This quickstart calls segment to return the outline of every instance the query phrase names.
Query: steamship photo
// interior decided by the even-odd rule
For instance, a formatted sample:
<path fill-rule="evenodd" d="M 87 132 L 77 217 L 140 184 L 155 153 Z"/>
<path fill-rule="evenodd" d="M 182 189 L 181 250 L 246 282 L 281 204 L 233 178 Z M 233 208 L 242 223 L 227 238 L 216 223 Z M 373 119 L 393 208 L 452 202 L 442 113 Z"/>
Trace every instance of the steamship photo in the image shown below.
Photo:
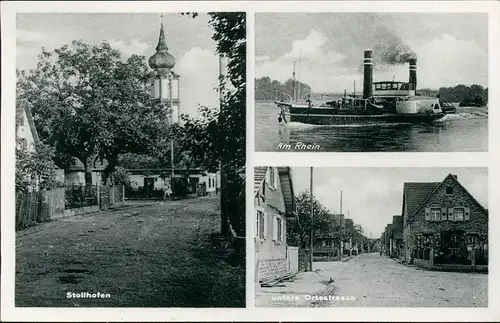
<path fill-rule="evenodd" d="M 255 143 L 258 151 L 488 151 L 488 81 L 487 14 L 435 13 L 333 13 L 269 14 L 256 14 Z"/>

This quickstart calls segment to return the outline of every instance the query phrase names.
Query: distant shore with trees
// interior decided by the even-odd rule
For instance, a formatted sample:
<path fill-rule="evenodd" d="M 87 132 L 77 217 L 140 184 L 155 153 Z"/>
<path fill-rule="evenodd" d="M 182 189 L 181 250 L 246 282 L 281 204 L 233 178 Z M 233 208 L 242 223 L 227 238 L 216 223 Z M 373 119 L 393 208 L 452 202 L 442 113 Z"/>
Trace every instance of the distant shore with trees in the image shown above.
<path fill-rule="evenodd" d="M 263 77 L 255 80 L 255 100 L 274 100 L 281 97 L 283 92 L 292 95 L 293 93 L 293 79 L 289 79 L 283 83 L 276 80 L 272 80 L 268 77 Z M 310 86 L 304 83 L 297 81 L 295 81 L 296 90 L 301 89 L 299 94 L 300 98 L 312 92 Z"/>
<path fill-rule="evenodd" d="M 453 87 L 441 87 L 438 89 L 425 88 L 417 90 L 417 93 L 421 95 L 436 97 L 439 93 L 439 97 L 443 100 L 455 103 L 459 103 L 460 106 L 475 106 L 482 107 L 488 105 L 488 89 L 476 84 L 468 85 L 459 84 Z M 285 92 L 292 95 L 293 91 L 293 81 L 290 77 L 285 83 L 266 77 L 255 79 L 255 100 L 274 100 L 281 97 L 281 93 Z M 300 97 L 312 93 L 314 101 L 315 94 L 308 84 L 297 81 L 295 82 L 296 89 L 300 89 Z M 342 96 L 344 93 L 328 93 L 329 96 Z M 327 93 L 320 93 L 326 95 Z"/>
<path fill-rule="evenodd" d="M 461 84 L 454 87 L 442 87 L 438 90 L 434 89 L 421 89 L 416 91 L 423 95 L 433 96 L 437 96 L 439 93 L 440 99 L 460 104 L 460 106 L 477 106 L 479 107 L 486 106 L 488 102 L 488 88 L 484 88 L 480 85 L 473 84 L 469 86 Z"/>

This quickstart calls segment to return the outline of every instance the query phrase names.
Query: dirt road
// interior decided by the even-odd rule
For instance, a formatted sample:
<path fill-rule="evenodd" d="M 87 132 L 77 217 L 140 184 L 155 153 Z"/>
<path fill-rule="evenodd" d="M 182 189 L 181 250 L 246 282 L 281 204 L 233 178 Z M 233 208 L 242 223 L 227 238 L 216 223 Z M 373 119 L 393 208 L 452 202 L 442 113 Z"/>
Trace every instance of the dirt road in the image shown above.
<path fill-rule="evenodd" d="M 75 306 L 110 307 L 235 307 L 245 306 L 245 274 L 244 265 L 238 266 L 241 257 L 235 257 L 230 248 L 217 232 L 220 230 L 219 197 L 205 197 L 194 199 L 166 202 L 135 208 L 77 216 L 41 225 L 16 233 L 16 306 L 45 307 Z M 88 298 L 86 293 L 104 295 L 104 298 Z"/>
<path fill-rule="evenodd" d="M 255 303 L 261 306 L 312 307 L 488 307 L 488 274 L 442 272 L 428 271 L 402 265 L 387 257 L 380 257 L 378 253 L 360 255 L 347 262 L 315 262 L 313 268 L 316 272 L 299 274 L 298 278 L 295 282 L 285 283 L 275 288 L 265 290 L 258 297 Z M 292 299 L 282 300 L 283 296 L 287 296 Z"/>

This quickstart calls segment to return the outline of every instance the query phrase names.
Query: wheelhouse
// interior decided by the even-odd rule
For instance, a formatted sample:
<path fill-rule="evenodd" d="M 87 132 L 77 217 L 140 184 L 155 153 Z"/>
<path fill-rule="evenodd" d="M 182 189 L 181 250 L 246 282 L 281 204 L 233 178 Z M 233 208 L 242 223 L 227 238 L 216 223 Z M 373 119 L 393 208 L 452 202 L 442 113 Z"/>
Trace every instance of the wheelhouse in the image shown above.
<path fill-rule="evenodd" d="M 388 81 L 384 81 L 380 82 L 373 82 L 373 96 L 404 96 L 415 95 L 415 88 L 414 90 L 413 85 L 407 82 Z"/>

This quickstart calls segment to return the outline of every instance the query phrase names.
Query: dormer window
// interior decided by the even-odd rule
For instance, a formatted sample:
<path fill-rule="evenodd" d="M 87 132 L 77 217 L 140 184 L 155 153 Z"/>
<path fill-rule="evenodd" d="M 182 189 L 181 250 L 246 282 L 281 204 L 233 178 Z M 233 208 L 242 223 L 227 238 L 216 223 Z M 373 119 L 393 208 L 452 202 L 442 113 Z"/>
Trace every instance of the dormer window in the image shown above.
<path fill-rule="evenodd" d="M 453 195 L 454 193 L 454 188 L 451 186 L 447 186 L 446 189 L 446 194 L 449 195 Z"/>

